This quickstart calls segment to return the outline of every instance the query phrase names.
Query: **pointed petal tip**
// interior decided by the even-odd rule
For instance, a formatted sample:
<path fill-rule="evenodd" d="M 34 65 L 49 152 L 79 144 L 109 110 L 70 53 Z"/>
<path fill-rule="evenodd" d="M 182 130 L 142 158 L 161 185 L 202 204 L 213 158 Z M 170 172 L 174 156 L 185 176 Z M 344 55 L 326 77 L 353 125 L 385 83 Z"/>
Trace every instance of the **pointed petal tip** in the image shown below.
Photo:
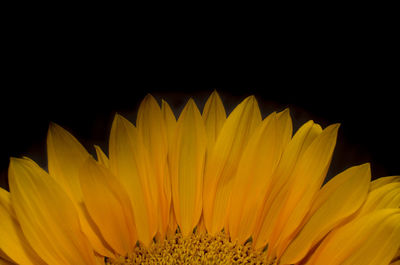
<path fill-rule="evenodd" d="M 10 157 L 10 162 L 9 167 L 11 168 L 12 166 L 24 164 L 22 163 L 27 162 L 31 160 L 29 159 L 14 157 Z"/>
<path fill-rule="evenodd" d="M 192 99 L 194 98 L 189 98 L 188 103 L 187 101 L 187 106 L 191 108 L 196 107 L 197 109 L 197 106 L 194 100 Z"/>
<path fill-rule="evenodd" d="M 156 100 L 154 96 L 152 94 L 148 93 L 143 99 L 142 102 L 152 101 L 156 101 Z"/>
<path fill-rule="evenodd" d="M 256 97 L 253 95 L 251 95 L 246 98 L 250 101 L 256 101 Z"/>
<path fill-rule="evenodd" d="M 341 124 L 342 123 L 335 123 L 331 125 L 333 129 L 337 129 L 336 130 L 340 128 Z"/>
<path fill-rule="evenodd" d="M 284 110 L 280 112 L 278 113 L 282 115 L 286 115 L 290 114 L 290 108 L 288 107 L 284 109 Z"/>
<path fill-rule="evenodd" d="M 49 122 L 48 133 L 52 133 L 58 130 L 64 130 L 61 126 L 56 123 L 52 121 Z"/>
<path fill-rule="evenodd" d="M 332 134 L 337 134 L 339 129 L 341 125 L 340 123 L 334 123 L 336 124 L 332 124 L 325 128 L 326 132 L 328 133 L 328 132 Z"/>
<path fill-rule="evenodd" d="M 114 121 L 118 121 L 119 122 L 125 119 L 121 114 L 117 113 L 116 113 L 114 117 Z"/>
<path fill-rule="evenodd" d="M 219 97 L 219 94 L 216 89 L 214 89 L 211 94 L 210 97 Z"/>
<path fill-rule="evenodd" d="M 371 166 L 369 162 L 367 162 L 365 163 L 360 165 L 360 168 L 364 168 L 370 170 L 371 168 Z"/>

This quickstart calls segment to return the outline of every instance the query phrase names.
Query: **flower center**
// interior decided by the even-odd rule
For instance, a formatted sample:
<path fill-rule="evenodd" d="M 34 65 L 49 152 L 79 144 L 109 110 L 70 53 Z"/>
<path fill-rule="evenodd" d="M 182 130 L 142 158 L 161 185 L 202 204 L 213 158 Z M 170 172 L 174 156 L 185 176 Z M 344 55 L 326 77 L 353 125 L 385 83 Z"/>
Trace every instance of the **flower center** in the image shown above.
<path fill-rule="evenodd" d="M 243 245 L 232 243 L 224 232 L 214 236 L 204 233 L 195 233 L 188 237 L 183 237 L 181 233 L 176 233 L 175 235 L 161 242 L 154 243 L 148 248 L 140 245 L 136 247 L 134 251 L 126 257 L 121 257 L 115 260 L 107 259 L 105 263 L 109 265 L 158 264 L 266 264 L 266 253 L 261 250 L 256 250 L 251 247 L 251 243 L 248 242 Z"/>

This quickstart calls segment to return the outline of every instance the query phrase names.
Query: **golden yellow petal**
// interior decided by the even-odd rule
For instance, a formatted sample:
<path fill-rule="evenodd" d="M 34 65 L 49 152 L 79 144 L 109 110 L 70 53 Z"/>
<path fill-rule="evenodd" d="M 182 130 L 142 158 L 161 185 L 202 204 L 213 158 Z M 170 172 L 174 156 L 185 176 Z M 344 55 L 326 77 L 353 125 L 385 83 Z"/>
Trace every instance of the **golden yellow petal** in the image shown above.
<path fill-rule="evenodd" d="M 171 151 L 171 174 L 172 194 L 175 214 L 177 222 L 184 236 L 189 235 L 197 224 L 201 215 L 202 205 L 203 177 L 206 146 L 206 134 L 203 121 L 201 117 L 200 113 L 192 99 L 190 99 L 181 114 L 178 121 L 175 145 Z"/>
<path fill-rule="evenodd" d="M 375 180 L 371 182 L 370 191 L 374 190 L 384 185 L 395 182 L 400 182 L 400 176 L 390 176 L 386 177 L 382 177 Z"/>
<path fill-rule="evenodd" d="M 262 211 L 254 213 L 257 215 L 257 222 L 253 234 L 253 238 L 256 248 L 261 248 L 265 246 L 269 240 L 275 226 L 279 219 L 278 219 L 281 209 L 284 205 L 285 200 L 284 200 L 288 193 L 289 187 L 288 181 L 299 158 L 305 151 L 317 136 L 321 134 L 322 130 L 320 126 L 311 121 L 309 121 L 301 127 L 290 141 L 284 151 L 276 171 L 272 177 L 272 182 L 270 190 L 266 194 L 263 200 Z"/>
<path fill-rule="evenodd" d="M 208 232 L 212 234 L 218 233 L 225 225 L 228 211 L 227 210 L 233 182 L 239 161 L 246 145 L 251 136 L 261 121 L 261 115 L 255 98 L 252 96 L 247 98 L 234 109 L 227 119 L 222 128 L 217 139 L 214 147 L 207 161 L 204 179 L 204 209 L 204 220 Z"/>
<path fill-rule="evenodd" d="M 315 264 L 334 265 L 382 265 L 389 264 L 400 247 L 400 209 L 384 209 L 368 214 L 333 231 L 326 237 L 311 258 L 306 264 L 309 265 Z"/>
<path fill-rule="evenodd" d="M 154 200 L 154 204 L 158 212 L 158 230 L 162 237 L 166 232 L 168 224 L 170 209 L 171 197 L 170 186 L 165 183 L 169 181 L 166 169 L 167 163 L 168 139 L 167 130 L 162 111 L 161 110 L 156 100 L 149 93 L 140 104 L 136 123 L 139 136 L 145 147 L 148 152 L 142 155 L 147 155 L 151 166 L 149 169 L 149 175 L 150 191 Z"/>
<path fill-rule="evenodd" d="M 331 160 L 336 141 L 339 125 L 335 124 L 327 127 L 310 145 L 299 160 L 295 167 L 289 182 L 290 186 L 288 196 L 285 205 L 280 214 L 278 226 L 274 228 L 274 234 L 270 246 L 278 246 L 276 255 L 280 256 L 290 241 L 292 235 L 298 227 L 310 208 L 311 204 L 320 188 L 328 170 Z M 268 250 L 274 252 L 273 247 Z"/>
<path fill-rule="evenodd" d="M 226 114 L 225 109 L 221 100 L 217 92 L 215 90 L 207 100 L 204 107 L 202 115 L 205 125 L 207 136 L 207 149 L 211 151 L 213 147 L 221 129 L 226 119 Z"/>
<path fill-rule="evenodd" d="M 89 154 L 83 146 L 77 141 L 75 137 L 58 125 L 52 122 L 49 127 L 47 138 L 48 169 L 50 175 L 56 179 L 58 183 L 60 183 L 73 200 L 80 203 L 82 200 L 82 195 L 79 183 L 78 172 L 81 166 L 89 156 Z"/>
<path fill-rule="evenodd" d="M 176 124 L 176 120 L 175 116 L 172 111 L 168 103 L 164 100 L 162 100 L 161 111 L 162 111 L 163 119 L 165 123 L 167 130 L 167 135 L 168 143 L 172 143 L 175 136 Z"/>
<path fill-rule="evenodd" d="M 9 177 L 12 204 L 23 232 L 27 240 L 38 255 L 48 264 L 66 264 L 82 265 L 95 264 L 94 254 L 88 240 L 81 231 L 80 223 L 76 209 L 70 198 L 57 182 L 32 161 L 24 159 L 13 159 L 10 160 Z"/>
<path fill-rule="evenodd" d="M 146 245 L 150 244 L 157 231 L 157 213 L 154 207 L 154 202 L 151 196 L 149 185 L 149 178 L 148 173 L 149 163 L 148 158 L 145 154 L 145 148 L 143 142 L 138 139 L 138 133 L 136 128 L 131 123 L 121 116 L 117 114 L 113 122 L 110 136 L 109 149 L 110 168 L 112 172 L 126 189 L 132 206 L 138 235 L 138 240 L 142 242 Z"/>
<path fill-rule="evenodd" d="M 293 132 L 293 127 L 292 120 L 291 118 L 289 109 L 285 109 L 284 111 L 277 113 L 277 123 L 278 127 L 277 130 L 281 132 L 282 132 L 281 140 L 282 142 L 280 147 L 284 150 L 292 138 Z"/>
<path fill-rule="evenodd" d="M 400 248 L 399 248 L 392 261 L 390 264 L 392 265 L 394 264 L 398 264 L 396 265 L 400 264 Z"/>
<path fill-rule="evenodd" d="M 80 180 L 86 207 L 92 219 L 96 224 L 105 240 L 111 248 L 121 255 L 125 255 L 129 253 L 134 249 L 137 239 L 132 208 L 129 202 L 129 198 L 124 189 L 107 168 L 100 164 L 97 164 L 94 159 L 89 158 L 80 171 Z"/>
<path fill-rule="evenodd" d="M 281 157 L 284 147 L 287 143 L 287 139 L 290 138 L 291 131 L 287 129 L 286 123 L 287 119 L 279 119 L 275 112 L 267 117 L 255 131 L 244 150 L 243 155 L 239 164 L 231 197 L 228 221 L 229 225 L 229 232 L 232 240 L 238 240 L 242 245 L 250 236 L 254 229 L 257 215 L 253 213 L 260 211 L 263 201 L 259 199 L 264 197 L 271 184 L 273 174 Z"/>
<path fill-rule="evenodd" d="M 175 236 L 178 226 L 177 228 L 177 224 L 174 209 L 173 203 L 172 205 L 171 203 L 170 212 L 168 226 L 167 233 L 167 237 L 172 238 Z"/>
<path fill-rule="evenodd" d="M 20 226 L 17 220 L 13 209 L 11 204 L 9 192 L 6 191 L 0 188 L 0 249 L 11 259 L 15 262 L 19 264 L 36 265 L 45 264 L 34 251 L 29 244 L 24 236 Z"/>
<path fill-rule="evenodd" d="M 400 208 L 400 182 L 393 182 L 381 186 L 371 191 L 368 195 L 366 201 L 359 212 L 357 218 L 377 210 L 389 208 Z"/>
<path fill-rule="evenodd" d="M 280 259 L 282 264 L 293 264 L 299 262 L 302 258 L 306 256 L 307 252 L 315 245 L 331 230 L 356 211 L 361 206 L 365 199 L 368 192 L 370 179 L 371 177 L 369 163 L 364 165 L 353 167 L 343 172 L 335 177 L 324 186 L 319 193 L 318 197 L 314 203 L 309 217 L 299 233 L 292 241 Z"/>
<path fill-rule="evenodd" d="M 112 255 L 100 238 L 88 217 L 84 207 L 82 193 L 79 180 L 79 170 L 83 164 L 90 156 L 83 146 L 78 142 L 76 138 L 57 124 L 51 123 L 49 127 L 47 138 L 47 143 L 48 163 L 49 173 L 64 189 L 71 198 L 77 208 L 83 231 L 97 252 L 103 255 Z"/>
<path fill-rule="evenodd" d="M 97 157 L 97 161 L 106 167 L 109 168 L 109 160 L 108 158 L 98 145 L 94 145 Z"/>
<path fill-rule="evenodd" d="M 16 263 L 9 261 L 0 257 L 0 265 L 16 265 Z M 32 264 L 30 263 L 19 263 L 22 264 Z"/>

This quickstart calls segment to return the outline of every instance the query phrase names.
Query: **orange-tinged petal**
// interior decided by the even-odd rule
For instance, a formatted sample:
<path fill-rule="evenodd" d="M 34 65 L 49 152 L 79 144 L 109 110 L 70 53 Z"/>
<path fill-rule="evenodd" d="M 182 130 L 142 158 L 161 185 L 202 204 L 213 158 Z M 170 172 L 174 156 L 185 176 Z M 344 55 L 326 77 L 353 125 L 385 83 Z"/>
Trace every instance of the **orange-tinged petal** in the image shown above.
<path fill-rule="evenodd" d="M 370 191 L 374 190 L 384 185 L 395 182 L 400 182 L 400 176 L 390 176 L 386 177 L 382 177 L 375 180 L 371 182 Z"/>
<path fill-rule="evenodd" d="M 48 166 L 50 176 L 54 178 L 64 189 L 71 198 L 77 208 L 83 231 L 97 252 L 108 257 L 112 254 L 107 248 L 93 226 L 87 214 L 83 201 L 82 193 L 79 180 L 79 170 L 83 164 L 90 156 L 84 147 L 80 144 L 76 138 L 57 124 L 50 123 L 47 139 Z"/>
<path fill-rule="evenodd" d="M 252 96 L 247 98 L 234 109 L 225 122 L 219 134 L 214 147 L 207 161 L 204 179 L 204 188 L 203 192 L 204 200 L 204 219 L 207 230 L 210 234 L 215 234 L 221 231 L 226 222 L 228 204 L 234 179 L 240 158 L 249 139 L 257 127 L 261 122 L 261 115 L 255 98 Z"/>
<path fill-rule="evenodd" d="M 283 134 L 280 136 L 281 140 L 281 147 L 283 150 L 285 149 L 292 138 L 293 132 L 293 127 L 292 120 L 291 118 L 289 109 L 285 109 L 284 111 L 277 113 L 277 126 L 278 126 L 277 130 L 281 132 Z"/>
<path fill-rule="evenodd" d="M 299 262 L 302 258 L 306 256 L 307 252 L 315 245 L 331 230 L 356 211 L 361 206 L 365 199 L 368 192 L 370 179 L 371 177 L 369 163 L 364 165 L 353 167 L 343 172 L 335 177 L 324 186 L 319 193 L 319 195 L 312 208 L 311 213 L 302 229 L 299 233 L 292 241 L 280 259 L 282 264 L 293 264 Z"/>
<path fill-rule="evenodd" d="M 393 182 L 381 186 L 371 191 L 368 195 L 366 201 L 359 212 L 356 218 L 358 218 L 362 216 L 377 210 L 389 208 L 400 208 L 400 182 Z"/>
<path fill-rule="evenodd" d="M 280 214 L 278 226 L 274 228 L 274 234 L 270 246 L 277 246 L 277 251 L 276 255 L 279 257 L 287 246 L 291 239 L 292 235 L 296 230 L 307 213 L 321 186 L 328 170 L 336 142 L 339 125 L 335 124 L 327 127 L 310 145 L 299 160 L 290 178 L 290 186 L 288 196 L 286 200 L 285 206 Z M 272 247 L 268 250 L 274 253 L 274 248 Z"/>
<path fill-rule="evenodd" d="M 121 116 L 117 114 L 114 119 L 111 131 L 109 152 L 110 168 L 112 172 L 126 189 L 128 193 L 133 210 L 138 237 L 138 240 L 148 246 L 151 242 L 157 231 L 157 215 L 151 195 L 149 187 L 148 174 L 148 170 L 149 164 L 147 156 L 143 155 L 145 151 L 143 144 L 138 138 L 138 133 L 136 128 L 131 123 Z"/>
<path fill-rule="evenodd" d="M 96 224 L 104 238 L 111 248 L 121 255 L 125 255 L 134 249 L 136 242 L 136 230 L 134 226 L 134 220 L 131 206 L 129 202 L 129 198 L 124 189 L 107 168 L 97 162 L 93 159 L 89 157 L 87 161 L 80 170 L 80 180 L 83 194 L 85 201 L 86 207 L 92 219 Z"/>
<path fill-rule="evenodd" d="M 29 244 L 26 239 L 17 220 L 13 209 L 11 204 L 9 192 L 6 191 L 0 188 L 0 249 L 11 259 L 15 262 L 19 264 L 35 265 L 44 264 L 44 263 L 34 251 Z"/>
<path fill-rule="evenodd" d="M 171 196 L 170 187 L 166 183 L 169 177 L 166 170 L 167 162 L 168 141 L 167 130 L 162 111 L 161 110 L 156 100 L 149 93 L 140 104 L 136 125 L 137 127 L 139 136 L 145 147 L 148 152 L 142 155 L 147 155 L 151 166 L 149 169 L 149 175 L 150 191 L 154 200 L 155 206 L 158 211 L 158 216 L 159 226 L 158 230 L 162 236 L 165 235 L 168 224 L 170 210 Z"/>
<path fill-rule="evenodd" d="M 162 112 L 164 122 L 165 122 L 167 134 L 168 143 L 172 144 L 173 140 L 175 136 L 176 124 L 176 118 L 169 105 L 165 100 L 162 100 L 161 110 Z"/>
<path fill-rule="evenodd" d="M 168 150 L 172 149 L 175 138 L 176 128 L 177 124 L 175 116 L 167 102 L 164 100 L 162 100 L 161 109 L 166 128 L 168 144 Z M 166 174 L 167 174 L 165 184 L 165 191 L 170 193 L 166 195 L 171 198 L 171 187 L 170 164 L 170 151 L 167 154 L 167 162 L 165 170 Z M 174 233 L 177 226 L 176 222 L 176 218 L 173 209 L 172 201 L 170 207 L 170 212 L 168 229 L 169 233 L 173 231 Z"/>
<path fill-rule="evenodd" d="M 193 230 L 197 224 L 201 215 L 202 205 L 203 178 L 206 144 L 206 134 L 203 121 L 201 117 L 200 113 L 192 99 L 190 99 L 181 114 L 178 121 L 175 144 L 172 148 L 171 153 L 171 174 L 172 194 L 176 219 L 184 236 L 189 235 Z"/>
<path fill-rule="evenodd" d="M 273 178 L 270 190 L 266 194 L 263 200 L 263 206 L 261 211 L 257 213 L 257 222 L 253 234 L 254 243 L 256 248 L 261 248 L 265 246 L 270 239 L 270 237 L 276 224 L 279 220 L 278 218 L 281 210 L 284 205 L 285 200 L 284 200 L 287 195 L 289 185 L 287 183 L 299 158 L 314 140 L 317 136 L 321 134 L 322 130 L 320 126 L 311 121 L 309 121 L 301 127 L 290 141 L 284 151 L 276 171 L 272 177 Z"/>
<path fill-rule="evenodd" d="M 109 168 L 109 160 L 107 156 L 105 154 L 100 147 L 101 146 L 95 145 L 94 145 L 97 157 L 97 161 L 106 167 Z"/>
<path fill-rule="evenodd" d="M 60 185 L 43 170 L 32 161 L 24 159 L 11 159 L 9 170 L 9 179 L 11 194 L 11 201 L 22 230 L 27 240 L 38 255 L 48 264 L 83 265 L 95 264 L 94 253 L 87 239 L 81 231 L 78 215 L 75 207 L 70 198 Z"/>
<path fill-rule="evenodd" d="M 167 237 L 171 237 L 174 238 L 177 228 L 177 224 L 174 210 L 173 203 L 170 208 L 170 212 L 168 226 L 167 233 Z"/>
<path fill-rule="evenodd" d="M 263 201 L 259 199 L 264 197 L 271 184 L 273 174 L 279 162 L 282 152 L 290 137 L 291 131 L 287 129 L 286 119 L 282 119 L 275 112 L 266 118 L 254 133 L 244 151 L 238 167 L 231 198 L 228 222 L 229 222 L 229 232 L 232 240 L 238 239 L 240 244 L 244 243 L 251 235 L 254 229 L 257 216 L 253 213 L 259 211 Z"/>
<path fill-rule="evenodd" d="M 400 246 L 400 209 L 385 209 L 374 212 L 347 224 L 331 232 L 323 241 L 311 258 L 306 264 L 309 265 L 317 264 L 332 265 L 386 265 L 390 263 Z"/>
<path fill-rule="evenodd" d="M 221 129 L 226 119 L 226 114 L 225 109 L 221 100 L 217 92 L 215 90 L 207 100 L 204 107 L 202 115 L 205 125 L 207 136 L 207 149 L 211 151 L 213 147 Z"/>
<path fill-rule="evenodd" d="M 399 248 L 391 263 L 390 263 L 391 265 L 395 264 L 397 263 L 395 262 L 400 263 L 400 248 Z"/>
<path fill-rule="evenodd" d="M 16 263 L 9 261 L 0 257 L 0 265 L 16 265 Z M 31 263 L 27 263 L 25 264 L 29 264 Z M 24 264 L 23 262 L 22 264 Z"/>
<path fill-rule="evenodd" d="M 82 202 L 82 195 L 78 175 L 79 169 L 89 156 L 89 154 L 83 146 L 78 142 L 74 136 L 58 125 L 52 122 L 49 127 L 47 138 L 48 169 L 51 176 L 55 178 L 71 197 L 73 199 L 78 202 Z"/>

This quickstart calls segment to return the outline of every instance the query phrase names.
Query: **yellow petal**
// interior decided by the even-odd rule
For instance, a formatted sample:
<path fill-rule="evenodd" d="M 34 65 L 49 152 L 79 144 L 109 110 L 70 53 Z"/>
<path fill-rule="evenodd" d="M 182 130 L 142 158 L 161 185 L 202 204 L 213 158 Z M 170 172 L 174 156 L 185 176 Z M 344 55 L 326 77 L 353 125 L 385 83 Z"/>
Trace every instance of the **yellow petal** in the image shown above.
<path fill-rule="evenodd" d="M 94 254 L 89 242 L 82 232 L 76 210 L 73 203 L 67 194 L 58 184 L 54 179 L 32 161 L 24 159 L 11 159 L 9 170 L 9 178 L 12 204 L 21 226 L 23 232 L 27 240 L 38 255 L 48 264 L 68 264 L 82 265 L 95 264 Z"/>
<path fill-rule="evenodd" d="M 247 98 L 234 109 L 225 122 L 219 134 L 206 166 L 204 181 L 204 209 L 204 220 L 208 232 L 212 234 L 216 234 L 222 229 L 226 222 L 227 214 L 227 209 L 234 178 L 240 158 L 249 138 L 250 138 L 255 129 L 261 123 L 261 115 L 255 98 L 252 96 Z"/>
<path fill-rule="evenodd" d="M 279 162 L 282 152 L 290 137 L 291 131 L 287 129 L 287 120 L 273 113 L 266 118 L 256 130 L 245 149 L 239 164 L 237 172 L 230 202 L 229 219 L 229 232 L 233 240 L 238 239 L 240 244 L 244 243 L 251 235 L 253 232 L 257 216 L 253 212 L 258 212 L 263 202 L 260 198 L 263 198 L 268 190 L 272 180 L 272 176 Z"/>
<path fill-rule="evenodd" d="M 364 216 L 334 231 L 327 236 L 307 263 L 307 265 L 317 264 L 332 265 L 382 265 L 389 264 L 400 247 L 400 209 L 384 209 Z"/>
<path fill-rule="evenodd" d="M 0 265 L 15 265 L 17 264 L 9 260 L 9 258 L 3 257 L 1 253 L 1 248 L 0 251 Z M 27 263 L 25 264 L 29 264 L 31 263 Z M 24 264 L 23 262 L 22 264 Z"/>
<path fill-rule="evenodd" d="M 80 180 L 86 207 L 92 219 L 96 224 L 107 243 L 120 255 L 125 255 L 132 251 L 136 243 L 136 230 L 134 226 L 134 222 L 132 208 L 129 202 L 129 198 L 124 189 L 116 180 L 109 170 L 102 165 L 98 164 L 90 157 L 80 170 Z"/>
<path fill-rule="evenodd" d="M 310 208 L 312 202 L 315 198 L 317 193 L 321 186 L 328 170 L 336 142 L 339 125 L 335 124 L 327 127 L 309 146 L 297 163 L 290 179 L 290 186 L 285 205 L 280 214 L 278 226 L 274 228 L 274 234 L 270 244 L 272 247 L 268 250 L 273 252 L 276 241 L 277 249 L 277 254 L 279 257 L 290 241 L 292 235 L 298 227 Z"/>
<path fill-rule="evenodd" d="M 133 210 L 138 237 L 138 240 L 142 242 L 146 245 L 150 244 L 157 230 L 157 216 L 153 201 L 150 193 L 148 177 L 148 168 L 149 166 L 147 156 L 143 155 L 145 153 L 143 143 L 138 138 L 137 129 L 131 123 L 121 116 L 117 114 L 113 122 L 111 131 L 109 147 L 109 152 L 110 168 L 112 172 L 126 189 L 128 193 Z"/>
<path fill-rule="evenodd" d="M 190 99 L 181 114 L 178 121 L 175 145 L 171 151 L 171 179 L 174 208 L 178 225 L 179 225 L 184 236 L 189 235 L 197 224 L 201 215 L 202 201 L 204 163 L 206 146 L 206 134 L 203 121 L 201 117 L 200 113 L 192 99 Z"/>
<path fill-rule="evenodd" d="M 79 180 L 79 170 L 83 164 L 90 156 L 84 147 L 78 142 L 76 138 L 57 124 L 51 123 L 49 127 L 47 138 L 47 143 L 48 163 L 49 173 L 64 189 L 71 198 L 77 208 L 83 231 L 97 252 L 103 255 L 112 255 L 102 241 L 95 228 L 91 223 L 87 214 L 83 201 L 82 193 Z"/>
<path fill-rule="evenodd" d="M 226 114 L 225 109 L 221 100 L 217 92 L 215 90 L 207 100 L 204 107 L 202 115 L 205 125 L 207 136 L 207 150 L 211 150 L 214 145 L 216 140 L 223 125 L 226 119 Z"/>
<path fill-rule="evenodd" d="M 331 230 L 356 211 L 361 206 L 365 199 L 369 188 L 369 183 L 371 177 L 369 163 L 364 165 L 353 167 L 343 172 L 335 177 L 322 188 L 317 199 L 312 206 L 311 214 L 300 232 L 293 240 L 284 253 L 280 260 L 284 264 L 293 264 L 299 262 L 302 258 L 306 256 L 307 252 L 315 245 Z"/>
<path fill-rule="evenodd" d="M 177 125 L 176 118 L 167 102 L 164 100 L 162 100 L 161 109 L 166 128 L 168 143 L 168 150 L 172 150 L 175 140 L 176 127 Z M 166 174 L 167 174 L 165 184 L 165 191 L 170 192 L 167 196 L 171 197 L 171 186 L 170 167 L 170 151 L 167 154 L 167 162 L 165 170 Z M 170 203 L 170 212 L 168 229 L 169 233 L 175 233 L 177 225 L 172 203 Z"/>
<path fill-rule="evenodd" d="M 400 248 L 399 248 L 391 263 L 389 264 L 393 265 L 395 264 L 399 265 L 400 263 Z"/>
<path fill-rule="evenodd" d="M 166 174 L 168 143 L 167 129 L 165 123 L 162 112 L 156 100 L 149 94 L 143 100 L 140 105 L 136 122 L 139 136 L 148 152 L 142 155 L 147 155 L 151 165 L 148 176 L 149 176 L 150 190 L 151 194 L 154 199 L 155 206 L 158 211 L 158 216 L 159 226 L 158 230 L 162 236 L 166 233 L 169 218 L 171 197 L 170 187 L 166 183 L 169 176 Z"/>
<path fill-rule="evenodd" d="M 279 113 L 277 113 L 277 126 L 278 126 L 277 130 L 281 132 L 283 134 L 280 136 L 281 140 L 281 149 L 285 149 L 292 137 L 293 133 L 293 127 L 292 120 L 291 118 L 289 109 L 285 109 L 285 110 Z"/>
<path fill-rule="evenodd" d="M 34 251 L 26 240 L 24 236 L 20 226 L 17 220 L 13 209 L 11 205 L 10 194 L 6 191 L 0 188 L 0 249 L 11 259 L 15 262 L 19 264 L 29 264 L 27 265 L 45 264 Z"/>
<path fill-rule="evenodd" d="M 106 167 L 109 168 L 109 160 L 108 158 L 98 145 L 94 145 L 97 157 L 97 161 Z"/>
<path fill-rule="evenodd" d="M 50 123 L 47 139 L 48 169 L 51 176 L 55 178 L 71 197 L 73 199 L 78 202 L 82 202 L 82 195 L 79 182 L 78 172 L 80 168 L 89 156 L 89 154 L 83 146 L 72 135 L 57 124 Z"/>
<path fill-rule="evenodd" d="M 168 225 L 167 233 L 167 237 L 174 238 L 175 238 L 176 231 L 178 227 L 177 228 L 177 224 L 174 210 L 173 203 L 170 208 L 170 215 Z"/>
<path fill-rule="evenodd" d="M 400 182 L 392 182 L 394 183 L 389 183 L 381 186 L 371 191 L 368 195 L 366 201 L 359 212 L 357 218 L 377 210 L 389 208 L 400 208 Z"/>
<path fill-rule="evenodd" d="M 170 107 L 166 101 L 162 100 L 161 111 L 162 111 L 163 119 L 165 123 L 167 131 L 167 133 L 168 143 L 172 143 L 175 136 L 176 124 L 176 119 Z"/>
<path fill-rule="evenodd" d="M 269 240 L 276 224 L 279 220 L 280 209 L 284 206 L 284 200 L 287 195 L 288 189 L 288 181 L 299 158 L 314 140 L 317 136 L 321 134 L 322 130 L 320 126 L 311 121 L 306 123 L 298 130 L 285 149 L 276 171 L 272 177 L 271 186 L 270 190 L 266 194 L 263 200 L 262 210 L 256 214 L 257 216 L 257 222 L 253 234 L 253 238 L 256 248 L 261 248 L 265 246 Z"/>
<path fill-rule="evenodd" d="M 371 182 L 370 191 L 374 190 L 380 187 L 389 183 L 398 182 L 400 182 L 400 176 L 387 176 L 389 177 L 385 177 L 379 178 Z"/>

